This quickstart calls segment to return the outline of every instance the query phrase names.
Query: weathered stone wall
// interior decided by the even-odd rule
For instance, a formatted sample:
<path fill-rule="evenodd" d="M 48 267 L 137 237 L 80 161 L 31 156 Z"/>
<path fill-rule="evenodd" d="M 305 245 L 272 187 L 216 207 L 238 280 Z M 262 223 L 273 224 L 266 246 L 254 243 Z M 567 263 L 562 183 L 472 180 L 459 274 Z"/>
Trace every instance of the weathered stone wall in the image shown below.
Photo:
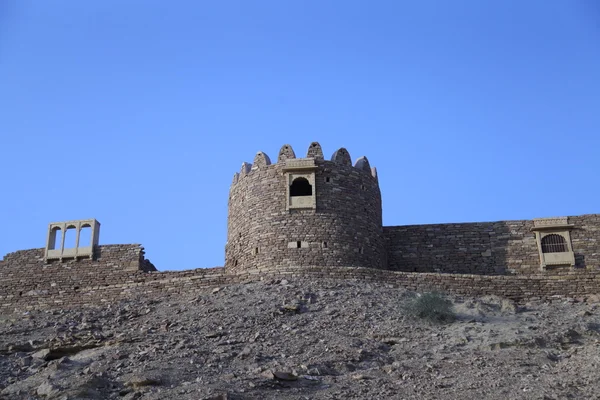
<path fill-rule="evenodd" d="M 390 269 L 402 271 L 477 274 L 540 274 L 540 260 L 535 235 L 531 230 L 533 223 L 532 220 L 478 223 L 442 224 L 383 227 L 388 253 L 388 265 Z M 567 218 L 574 226 L 570 234 L 576 262 L 575 272 L 583 273 L 600 270 L 600 213 Z M 565 266 L 544 271 L 545 275 L 568 272 L 571 267 Z"/>
<path fill-rule="evenodd" d="M 23 303 L 36 304 L 35 299 L 43 299 L 42 303 L 53 303 L 60 304 L 60 297 L 70 298 L 74 294 L 84 288 L 118 285 L 157 269 L 145 258 L 143 247 L 137 244 L 130 245 L 115 245 L 97 246 L 96 251 L 96 256 L 94 260 L 85 259 L 73 260 L 63 262 L 55 261 L 48 263 L 44 261 L 44 249 L 34 249 L 14 252 L 6 255 L 0 264 L 0 303 Z"/>
<path fill-rule="evenodd" d="M 600 214 L 589 214 L 585 215 L 569 217 L 569 222 L 575 225 L 574 229 L 571 232 L 571 238 L 577 266 L 589 270 L 600 270 Z"/>
<path fill-rule="evenodd" d="M 575 227 L 571 233 L 574 251 L 577 255 L 579 269 L 541 272 L 536 265 L 526 274 L 522 264 L 510 264 L 506 271 L 498 264 L 480 262 L 489 271 L 487 276 L 477 269 L 477 253 L 482 257 L 490 257 L 498 262 L 522 255 L 528 247 L 519 242 L 518 231 L 525 235 L 529 232 L 529 221 L 516 221 L 501 223 L 506 232 L 489 230 L 500 223 L 482 224 L 449 224 L 430 226 L 389 228 L 393 233 L 405 228 L 412 232 L 424 234 L 428 241 L 415 242 L 417 246 L 424 244 L 425 252 L 417 253 L 420 257 L 436 260 L 438 254 L 447 258 L 439 263 L 442 273 L 408 272 L 346 266 L 289 266 L 275 264 L 261 268 L 251 268 L 233 273 L 223 268 L 201 269 L 183 271 L 157 272 L 152 264 L 144 258 L 143 248 L 139 245 L 121 245 L 99 246 L 95 260 L 44 263 L 42 248 L 9 253 L 0 263 L 0 312 L 11 312 L 16 310 L 75 307 L 108 303 L 135 296 L 167 297 L 193 293 L 207 288 L 252 280 L 285 278 L 329 280 L 346 279 L 381 282 L 417 291 L 430 290 L 441 290 L 465 296 L 487 295 L 491 294 L 508 297 L 518 301 L 527 300 L 546 300 L 555 297 L 583 297 L 600 294 L 599 241 L 600 223 L 598 214 L 568 218 Z M 511 243 L 503 252 L 491 246 L 475 247 L 487 238 L 493 243 Z M 466 272 L 461 266 L 469 259 L 474 273 L 449 273 L 441 267 L 448 265 L 454 266 L 454 272 Z M 401 251 L 393 254 L 392 262 L 404 261 Z M 432 243 L 442 247 L 447 241 L 445 252 L 428 246 Z M 482 256 L 490 248 L 495 249 L 491 256 Z M 412 264 L 418 269 L 428 263 Z M 501 274 L 515 271 L 521 274 Z M 464 257 L 464 253 L 471 254 L 472 258 Z"/>
<path fill-rule="evenodd" d="M 248 270 L 261 270 L 274 267 L 299 266 L 336 266 L 386 268 L 386 254 L 382 233 L 381 195 L 377 179 L 372 173 L 367 161 L 363 158 L 353 167 L 350 162 L 350 157 L 345 150 L 336 152 L 333 161 L 324 160 L 319 146 L 313 143 L 309 148 L 309 157 L 314 157 L 317 168 L 315 173 L 316 209 L 287 210 L 287 183 L 284 170 L 285 160 L 295 157 L 292 148 L 284 145 L 279 157 L 280 162 L 269 165 L 263 153 L 259 153 L 251 169 L 245 164 L 240 175 L 236 176 L 230 190 L 228 221 L 228 239 L 226 247 L 225 268 L 230 273 Z M 301 247 L 297 249 L 296 242 L 301 242 Z"/>
<path fill-rule="evenodd" d="M 0 311 L 40 308 L 73 307 L 116 301 L 132 296 L 167 296 L 203 290 L 208 287 L 252 280 L 290 277 L 301 279 L 354 279 L 366 281 L 380 281 L 414 290 L 441 290 L 467 296 L 493 294 L 520 300 L 548 299 L 557 296 L 581 297 L 600 293 L 600 214 L 569 217 L 571 243 L 575 257 L 575 268 L 561 266 L 541 271 L 536 235 L 532 230 L 533 220 L 382 227 L 381 192 L 376 173 L 365 157 L 359 158 L 353 167 L 349 153 L 343 148 L 335 152 L 329 161 L 325 160 L 320 145 L 315 142 L 310 145 L 305 159 L 297 160 L 291 145 L 283 145 L 274 165 L 262 151 L 257 154 L 253 164 L 243 164 L 241 173 L 235 175 L 229 194 L 228 239 L 225 250 L 225 267 L 161 273 L 144 257 L 143 247 L 137 244 L 98 246 L 95 259 L 45 262 L 43 248 L 8 253 L 0 263 Z M 316 201 L 306 206 L 301 198 L 302 209 L 288 209 L 288 179 L 285 171 L 314 174 L 313 191 Z"/>
<path fill-rule="evenodd" d="M 72 288 L 68 281 L 56 281 L 57 287 L 51 290 L 30 291 L 19 296 L 9 295 L 0 287 L 0 313 L 36 309 L 45 309 L 102 305 L 133 297 L 160 298 L 188 296 L 208 288 L 242 282 L 271 279 L 310 280 L 354 280 L 366 282 L 377 282 L 416 291 L 436 290 L 464 296 L 498 295 L 518 301 L 536 301 L 567 297 L 584 299 L 589 296 L 597 296 L 600 292 L 600 273 L 592 272 L 585 274 L 569 273 L 562 275 L 489 275 L 426 273 L 414 273 L 351 267 L 281 267 L 256 271 L 244 271 L 238 274 L 227 274 L 223 268 L 202 269 L 174 272 L 132 272 L 119 283 L 107 283 L 100 285 Z"/>

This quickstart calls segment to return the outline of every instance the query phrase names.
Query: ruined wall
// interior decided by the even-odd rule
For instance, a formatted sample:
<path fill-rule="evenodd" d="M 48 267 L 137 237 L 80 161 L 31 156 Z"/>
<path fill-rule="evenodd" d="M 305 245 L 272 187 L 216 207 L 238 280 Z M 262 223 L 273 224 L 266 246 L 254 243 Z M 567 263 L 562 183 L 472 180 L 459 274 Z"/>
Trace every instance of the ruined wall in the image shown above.
<path fill-rule="evenodd" d="M 228 272 L 265 269 L 277 266 L 356 266 L 374 268 L 385 268 L 385 250 L 382 232 L 381 196 L 377 179 L 365 158 L 360 158 L 356 165 L 352 166 L 349 154 L 343 149 L 338 150 L 330 161 L 324 161 L 320 146 L 313 142 L 306 157 L 313 158 L 316 165 L 315 177 L 316 209 L 286 209 L 288 183 L 285 174 L 286 160 L 296 159 L 293 151 L 289 145 L 283 146 L 276 164 L 270 164 L 265 154 L 259 152 L 252 166 L 244 163 L 241 173 L 236 175 L 230 190 L 228 213 L 228 239 L 226 247 L 225 267 Z"/>
<path fill-rule="evenodd" d="M 145 259 L 143 247 L 137 244 L 129 245 L 113 245 L 97 246 L 95 260 L 83 259 L 62 262 L 54 261 L 48 263 L 44 261 L 44 248 L 19 251 L 6 255 L 0 264 L 0 301 L 7 302 L 33 302 L 37 298 L 52 302 L 57 301 L 59 296 L 70 296 L 85 288 L 105 286 L 121 284 L 156 269 L 149 261 Z"/>
<path fill-rule="evenodd" d="M 600 294 L 600 273 L 591 272 L 584 275 L 573 273 L 562 275 L 520 275 L 494 276 L 463 274 L 423 273 L 412 273 L 351 267 L 279 267 L 259 271 L 244 271 L 238 274 L 227 274 L 224 268 L 218 268 L 171 272 L 133 272 L 121 282 L 68 289 L 69 285 L 57 284 L 65 290 L 42 291 L 32 291 L 19 296 L 8 295 L 0 289 L 0 313 L 37 309 L 51 309 L 90 306 L 100 306 L 135 297 L 165 299 L 172 297 L 179 299 L 210 288 L 249 281 L 279 279 L 317 281 L 354 280 L 364 282 L 376 282 L 419 292 L 434 290 L 451 293 L 461 296 L 499 295 L 518 301 L 544 301 L 569 297 L 583 299 Z"/>
<path fill-rule="evenodd" d="M 384 227 L 384 233 L 388 254 L 389 269 L 403 271 L 475 274 L 540 274 L 540 263 L 535 233 L 531 231 L 534 221 L 528 220 L 478 223 L 440 224 Z M 568 217 L 569 223 L 575 225 L 570 234 L 576 262 L 575 271 L 584 272 L 600 270 L 600 213 L 580 216 Z M 571 269 L 567 266 L 544 271 L 545 274 L 563 273 Z"/>
<path fill-rule="evenodd" d="M 406 272 L 348 266 L 288 266 L 275 264 L 262 268 L 230 272 L 224 268 L 200 269 L 184 271 L 158 272 L 145 257 L 141 245 L 120 245 L 98 246 L 96 260 L 81 259 L 77 261 L 45 263 L 43 256 L 44 248 L 9 253 L 0 263 L 0 313 L 32 309 L 45 309 L 102 305 L 137 296 L 163 298 L 193 294 L 211 287 L 254 280 L 273 279 L 343 280 L 348 279 L 369 282 L 379 282 L 417 291 L 439 290 L 465 296 L 494 295 L 504 296 L 518 301 L 541 300 L 568 297 L 586 297 L 600 294 L 599 241 L 600 223 L 598 214 L 568 218 L 575 226 L 571 233 L 573 245 L 580 268 L 575 270 L 566 269 L 557 274 L 552 271 L 540 271 L 536 265 L 531 274 L 503 275 L 483 275 L 476 267 L 482 265 L 497 274 L 504 273 L 501 265 L 478 263 L 477 257 L 490 257 L 497 262 L 507 259 L 498 248 L 489 256 L 481 255 L 493 247 L 487 246 L 476 247 L 487 239 L 495 243 L 511 243 L 505 254 L 523 254 L 527 246 L 519 243 L 518 227 L 526 235 L 530 221 L 516 221 L 503 223 L 512 228 L 505 233 L 491 230 L 498 223 L 470 224 L 449 224 L 414 227 L 392 227 L 385 230 L 389 234 L 403 228 L 426 236 L 428 241 L 409 242 L 411 246 L 425 245 L 418 255 L 436 261 L 438 254 L 446 258 L 438 264 L 443 272 L 449 272 L 442 267 L 450 265 L 457 271 L 466 271 L 461 267 L 469 259 L 475 273 L 451 274 L 447 273 Z M 398 250 L 391 262 L 404 262 L 401 251 L 407 247 L 391 247 Z M 440 246 L 448 246 L 444 252 L 428 245 L 433 244 Z M 472 255 L 472 259 L 464 258 L 464 253 Z M 413 263 L 416 267 L 432 265 Z M 508 266 L 518 272 L 518 266 Z"/>

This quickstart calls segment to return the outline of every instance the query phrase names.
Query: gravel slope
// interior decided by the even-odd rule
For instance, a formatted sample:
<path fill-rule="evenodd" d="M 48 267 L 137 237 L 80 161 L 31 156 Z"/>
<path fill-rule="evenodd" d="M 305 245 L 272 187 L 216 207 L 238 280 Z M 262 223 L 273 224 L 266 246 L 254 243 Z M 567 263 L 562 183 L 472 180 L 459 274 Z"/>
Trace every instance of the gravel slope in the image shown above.
<path fill-rule="evenodd" d="M 421 399 L 600 399 L 600 305 L 565 299 L 549 304 L 527 304 L 518 306 L 500 298 L 453 299 L 458 319 L 451 324 L 434 324 L 408 317 L 404 308 L 412 293 L 383 284 L 297 280 L 232 285 L 183 297 L 158 300 L 137 299 L 97 308 L 0 315 L 0 398 L 15 399 Z"/>

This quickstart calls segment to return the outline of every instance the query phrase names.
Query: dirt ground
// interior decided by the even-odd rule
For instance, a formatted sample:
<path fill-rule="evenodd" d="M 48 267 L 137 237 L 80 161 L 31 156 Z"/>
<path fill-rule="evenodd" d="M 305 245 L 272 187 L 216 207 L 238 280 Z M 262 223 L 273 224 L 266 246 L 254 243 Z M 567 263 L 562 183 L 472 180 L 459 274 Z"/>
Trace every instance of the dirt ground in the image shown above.
<path fill-rule="evenodd" d="M 285 280 L 256 282 L 211 289 L 185 297 L 146 300 L 138 298 L 94 308 L 0 314 L 0 398 L 17 399 L 449 399 L 600 399 L 600 304 L 569 299 L 556 300 L 551 303 L 519 304 L 493 297 L 460 299 L 452 298 L 457 320 L 440 325 L 406 315 L 406 306 L 415 294 L 384 284 L 344 281 Z"/>

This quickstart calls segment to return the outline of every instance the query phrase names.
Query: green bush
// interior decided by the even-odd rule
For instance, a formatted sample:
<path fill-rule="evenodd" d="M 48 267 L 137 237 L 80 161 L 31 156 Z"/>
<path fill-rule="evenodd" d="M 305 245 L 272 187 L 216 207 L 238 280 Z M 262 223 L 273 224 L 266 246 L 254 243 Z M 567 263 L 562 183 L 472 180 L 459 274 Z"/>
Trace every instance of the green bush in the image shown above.
<path fill-rule="evenodd" d="M 405 307 L 407 314 L 412 317 L 426 320 L 435 323 L 448 323 L 453 321 L 457 318 L 453 308 L 453 303 L 443 295 L 437 292 L 427 292 L 429 293 L 418 294 L 413 298 L 408 300 Z"/>

